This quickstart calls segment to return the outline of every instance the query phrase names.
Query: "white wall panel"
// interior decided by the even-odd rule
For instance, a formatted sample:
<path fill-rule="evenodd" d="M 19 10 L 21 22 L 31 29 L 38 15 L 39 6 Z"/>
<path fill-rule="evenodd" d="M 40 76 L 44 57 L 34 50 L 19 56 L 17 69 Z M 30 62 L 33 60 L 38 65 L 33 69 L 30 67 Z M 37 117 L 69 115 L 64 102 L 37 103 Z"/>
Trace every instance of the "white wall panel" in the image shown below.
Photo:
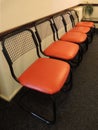
<path fill-rule="evenodd" d="M 81 0 L 81 2 L 85 3 L 89 2 L 87 3 L 94 3 L 92 4 L 96 3 L 97 5 L 98 1 L 98 0 Z"/>

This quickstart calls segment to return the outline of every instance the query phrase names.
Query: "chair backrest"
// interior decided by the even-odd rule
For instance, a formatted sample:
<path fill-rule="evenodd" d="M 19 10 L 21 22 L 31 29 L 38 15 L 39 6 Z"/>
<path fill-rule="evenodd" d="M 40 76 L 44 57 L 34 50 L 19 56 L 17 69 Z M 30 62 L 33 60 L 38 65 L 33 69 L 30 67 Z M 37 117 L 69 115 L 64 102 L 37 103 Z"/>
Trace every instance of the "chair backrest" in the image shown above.
<path fill-rule="evenodd" d="M 56 16 L 54 16 L 53 19 L 57 32 L 58 38 L 59 40 L 61 36 L 65 34 L 67 30 L 66 29 L 66 25 L 64 25 L 62 16 L 60 15 Z"/>
<path fill-rule="evenodd" d="M 35 26 L 36 32 L 37 37 L 39 41 L 40 47 L 41 52 L 43 53 L 43 52 L 50 44 L 54 42 L 54 40 L 55 40 L 53 31 L 52 24 L 50 20 L 47 20 L 43 21 L 38 23 L 37 22 Z"/>
<path fill-rule="evenodd" d="M 37 46 L 38 46 L 34 35 L 32 31 L 31 33 L 31 30 L 27 29 L 26 30 L 18 31 L 8 35 L 5 37 L 4 38 L 2 42 L 3 53 L 9 65 L 11 73 L 14 79 L 17 80 L 17 77 L 21 75 L 21 73 L 23 73 L 38 57 L 39 59 L 38 49 L 37 51 Z"/>
<path fill-rule="evenodd" d="M 65 13 L 63 14 L 62 14 L 64 21 L 65 22 L 67 31 L 68 31 L 73 28 L 73 19 L 72 19 L 70 14 L 69 13 Z"/>
<path fill-rule="evenodd" d="M 79 18 L 76 10 L 72 10 L 70 11 L 72 15 L 74 20 L 74 24 L 76 25 L 79 21 Z"/>

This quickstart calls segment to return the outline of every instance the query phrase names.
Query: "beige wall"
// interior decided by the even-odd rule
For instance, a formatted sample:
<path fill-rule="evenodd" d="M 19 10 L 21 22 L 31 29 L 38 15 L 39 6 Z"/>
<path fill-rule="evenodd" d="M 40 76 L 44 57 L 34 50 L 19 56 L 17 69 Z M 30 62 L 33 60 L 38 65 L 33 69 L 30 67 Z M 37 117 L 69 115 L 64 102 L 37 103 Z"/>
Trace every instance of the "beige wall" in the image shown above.
<path fill-rule="evenodd" d="M 17 92 L 20 88 L 20 85 L 17 83 L 16 83 L 15 79 L 14 81 L 10 73 L 9 68 L 3 54 L 2 53 L 2 49 L 0 44 L 0 97 L 1 97 L 6 100 L 8 101 L 12 99 L 13 97 Z"/>
<path fill-rule="evenodd" d="M 51 14 L 62 10 L 73 6 L 83 2 L 86 3 L 88 1 L 90 3 L 98 3 L 98 0 L 40 0 L 42 1 L 38 0 L 28 0 L 30 1 L 26 0 L 0 0 L 0 32 L 2 32 L 10 29 L 27 23 L 32 21 L 46 16 Z"/>
<path fill-rule="evenodd" d="M 98 0 L 81 0 L 81 2 L 86 3 L 86 2 L 93 3 L 98 3 Z"/>
<path fill-rule="evenodd" d="M 51 14 L 73 6 L 79 4 L 80 0 L 0 0 L 1 4 L 0 5 L 1 6 L 0 11 L 0 32 L 2 32 L 18 26 L 32 21 L 43 17 Z"/>

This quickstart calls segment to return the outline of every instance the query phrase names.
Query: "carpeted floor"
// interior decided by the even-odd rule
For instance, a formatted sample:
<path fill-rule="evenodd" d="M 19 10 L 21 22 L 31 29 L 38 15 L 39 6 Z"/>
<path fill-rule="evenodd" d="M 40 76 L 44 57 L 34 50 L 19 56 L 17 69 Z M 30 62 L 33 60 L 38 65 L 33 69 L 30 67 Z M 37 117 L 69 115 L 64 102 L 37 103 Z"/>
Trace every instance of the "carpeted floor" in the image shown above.
<path fill-rule="evenodd" d="M 15 97 L 10 103 L 3 101 L 5 100 L 0 99 L 0 130 L 98 130 L 98 30 L 96 30 L 96 33 L 94 37 L 93 41 L 89 46 L 89 50 L 85 53 L 82 61 L 78 68 L 76 68 L 73 72 L 73 87 L 71 91 L 67 93 L 59 93 L 56 97 L 57 115 L 57 119 L 55 124 L 53 125 L 48 125 L 41 121 L 33 117 L 26 112 L 24 111 L 18 106 L 17 101 L 19 97 L 25 90 L 26 89 L 22 89 Z M 25 98 L 25 102 L 28 102 L 28 104 L 32 101 L 32 103 L 30 107 L 31 109 L 31 106 L 43 113 L 44 112 L 48 113 L 48 109 L 46 111 L 45 108 L 48 108 L 50 110 L 50 106 L 48 107 L 49 102 L 45 97 L 40 96 L 41 98 L 44 101 L 39 103 L 45 104 L 43 105 L 40 107 L 41 106 L 37 103 L 39 102 L 39 98 L 38 100 L 39 95 L 36 95 L 36 93 L 33 93 L 33 97 L 31 99 L 31 94 L 27 96 L 30 98 L 29 102 Z M 40 108 L 44 107 L 44 105 L 47 105 L 42 109 Z"/>

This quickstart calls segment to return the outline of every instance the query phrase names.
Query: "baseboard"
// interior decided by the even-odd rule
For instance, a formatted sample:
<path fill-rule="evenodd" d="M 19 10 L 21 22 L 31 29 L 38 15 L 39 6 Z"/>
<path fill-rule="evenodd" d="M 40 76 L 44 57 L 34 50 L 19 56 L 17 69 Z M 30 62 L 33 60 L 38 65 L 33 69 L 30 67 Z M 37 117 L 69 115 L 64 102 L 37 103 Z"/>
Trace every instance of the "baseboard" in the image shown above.
<path fill-rule="evenodd" d="M 7 97 L 4 95 L 0 94 L 0 98 L 1 98 L 9 102 L 11 101 L 18 92 L 19 90 L 20 92 L 21 87 L 20 87 L 14 91 L 9 97 Z"/>

